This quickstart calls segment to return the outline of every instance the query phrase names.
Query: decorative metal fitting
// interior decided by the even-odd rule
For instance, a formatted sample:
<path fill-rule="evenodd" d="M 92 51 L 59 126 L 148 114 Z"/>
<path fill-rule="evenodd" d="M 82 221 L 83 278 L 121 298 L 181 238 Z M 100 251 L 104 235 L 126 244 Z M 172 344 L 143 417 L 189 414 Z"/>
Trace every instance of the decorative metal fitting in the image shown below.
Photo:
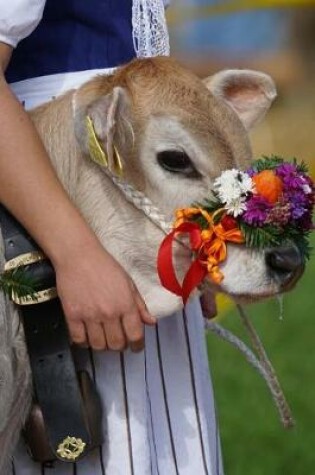
<path fill-rule="evenodd" d="M 68 436 L 59 444 L 57 451 L 58 456 L 61 458 L 68 461 L 75 461 L 83 452 L 86 446 L 86 443 L 81 440 L 83 439 L 74 437 Z"/>

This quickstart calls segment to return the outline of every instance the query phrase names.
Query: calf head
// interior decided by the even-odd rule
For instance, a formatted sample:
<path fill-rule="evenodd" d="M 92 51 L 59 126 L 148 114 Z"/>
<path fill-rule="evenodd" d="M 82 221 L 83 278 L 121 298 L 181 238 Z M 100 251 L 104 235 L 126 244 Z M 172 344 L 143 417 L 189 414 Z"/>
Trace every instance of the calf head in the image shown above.
<path fill-rule="evenodd" d="M 64 102 L 72 100 L 75 138 L 71 148 L 71 161 L 76 147 L 76 179 L 69 186 L 60 163 L 60 147 L 56 149 L 56 142 L 61 143 L 60 128 L 50 125 L 50 132 L 57 131 L 51 140 L 42 129 L 43 138 L 61 179 L 105 246 L 130 273 L 152 312 L 160 316 L 167 315 L 181 306 L 179 299 L 162 288 L 158 280 L 156 269 L 157 252 L 163 237 L 162 232 L 137 210 L 127 202 L 99 166 L 87 159 L 89 154 L 86 115 L 92 120 L 96 134 L 108 156 L 109 166 L 114 173 L 114 146 L 119 151 L 124 171 L 124 179 L 151 199 L 169 219 L 173 219 L 175 209 L 187 206 L 208 196 L 214 181 L 222 170 L 235 167 L 243 169 L 248 167 L 253 157 L 247 133 L 264 115 L 277 93 L 270 77 L 264 74 L 246 70 L 221 72 L 203 81 L 169 58 L 135 60 L 109 77 L 97 77 L 73 93 L 60 100 Z M 263 252 L 256 252 L 243 246 L 228 245 L 228 256 L 222 267 L 224 278 L 220 289 L 238 299 L 257 299 L 279 293 L 290 288 L 301 274 L 301 258 L 294 247 Z M 176 252 L 176 263 L 179 274 L 187 269 L 190 257 L 185 249 L 179 246 Z M 41 114 L 35 113 L 33 117 L 41 128 Z M 50 107 L 58 107 L 58 101 Z"/>

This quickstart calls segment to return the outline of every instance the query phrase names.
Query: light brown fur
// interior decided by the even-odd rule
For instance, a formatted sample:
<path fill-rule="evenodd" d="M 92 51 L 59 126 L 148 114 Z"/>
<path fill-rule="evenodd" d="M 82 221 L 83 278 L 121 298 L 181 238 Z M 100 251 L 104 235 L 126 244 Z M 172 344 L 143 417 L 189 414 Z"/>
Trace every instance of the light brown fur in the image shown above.
<path fill-rule="evenodd" d="M 102 170 L 88 157 L 85 117 L 89 113 L 105 150 L 111 155 L 114 142 L 123 158 L 125 180 L 144 192 L 171 219 L 176 208 L 200 200 L 209 194 L 215 177 L 224 169 L 234 167 L 246 168 L 251 160 L 251 150 L 246 129 L 263 117 L 275 95 L 274 83 L 268 76 L 250 71 L 227 71 L 202 81 L 170 58 L 155 58 L 134 61 L 119 70 L 113 76 L 97 76 L 76 91 L 71 91 L 59 98 L 30 112 L 60 180 L 103 244 L 131 275 L 153 314 L 166 317 L 182 305 L 181 300 L 161 287 L 156 272 L 156 254 L 164 234 L 128 202 Z M 225 278 L 221 290 L 234 295 L 252 294 L 257 297 L 277 293 L 281 286 L 267 275 L 264 255 L 231 246 L 224 270 Z M 28 362 L 24 352 L 18 354 L 15 348 L 23 335 L 20 329 L 12 334 L 10 344 L 0 350 L 10 359 L 18 358 L 25 371 L 13 388 L 8 386 L 12 405 L 3 409 L 2 420 L 8 421 L 0 439 L 0 474 L 11 455 L 2 448 L 10 446 L 17 437 L 21 424 L 7 416 L 17 409 L 19 387 L 24 387 L 26 400 L 30 395 Z M 156 157 L 158 152 L 169 149 L 184 150 L 201 175 L 197 180 L 166 171 L 159 166 Z M 17 323 L 18 317 L 12 306 L 4 302 L 0 311 L 3 320 Z M 183 272 L 190 260 L 190 255 L 178 248 L 176 256 L 178 269 Z M 17 373 L 12 365 L 12 382 Z M 21 419 L 26 415 L 24 409 Z"/>

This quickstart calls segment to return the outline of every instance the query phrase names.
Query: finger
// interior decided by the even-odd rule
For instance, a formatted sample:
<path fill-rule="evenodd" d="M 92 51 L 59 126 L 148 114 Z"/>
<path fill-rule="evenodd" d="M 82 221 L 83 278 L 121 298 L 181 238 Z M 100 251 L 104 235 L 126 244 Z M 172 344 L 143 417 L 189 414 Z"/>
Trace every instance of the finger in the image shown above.
<path fill-rule="evenodd" d="M 157 319 L 153 316 L 150 314 L 144 301 L 136 287 L 134 287 L 134 295 L 135 299 L 140 315 L 142 322 L 149 325 L 154 325 L 157 323 Z"/>
<path fill-rule="evenodd" d="M 117 320 L 104 323 L 104 330 L 106 337 L 107 344 L 109 349 L 116 351 L 124 351 L 127 347 L 127 341 L 126 336 L 123 329 L 121 319 Z"/>
<path fill-rule="evenodd" d="M 76 322 L 70 322 L 69 325 L 69 330 L 71 341 L 75 344 L 83 346 L 88 346 L 88 341 L 85 328 L 84 323 L 80 321 Z"/>
<path fill-rule="evenodd" d="M 202 311 L 204 318 L 209 319 L 209 320 L 213 318 L 217 315 L 217 309 L 215 295 L 211 290 L 206 289 L 204 293 L 202 295 L 200 299 L 200 300 Z"/>
<path fill-rule="evenodd" d="M 89 344 L 92 349 L 97 350 L 103 350 L 107 349 L 106 340 L 104 331 L 103 326 L 99 323 L 89 322 L 87 325 L 87 332 Z"/>
<path fill-rule="evenodd" d="M 144 326 L 142 321 L 138 312 L 133 313 L 125 314 L 122 319 L 122 323 L 131 351 L 138 352 L 144 349 Z"/>

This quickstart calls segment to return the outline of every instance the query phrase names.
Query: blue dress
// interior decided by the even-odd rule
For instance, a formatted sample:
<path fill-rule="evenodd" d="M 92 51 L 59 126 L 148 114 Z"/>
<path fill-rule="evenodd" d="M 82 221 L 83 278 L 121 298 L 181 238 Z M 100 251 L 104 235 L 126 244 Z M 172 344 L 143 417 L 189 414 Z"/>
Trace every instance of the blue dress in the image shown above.
<path fill-rule="evenodd" d="M 89 370 L 101 395 L 103 406 L 103 424 L 104 442 L 102 446 L 74 465 L 57 462 L 52 469 L 31 461 L 22 438 L 15 453 L 10 475 L 206 475 L 223 475 L 218 430 L 203 327 L 203 319 L 199 301 L 195 300 L 189 303 L 186 309 L 161 320 L 155 328 L 146 328 L 146 348 L 139 355 L 128 351 L 121 353 L 77 350 L 77 366 Z M 135 56 L 132 39 L 132 0 L 47 0 L 42 20 L 36 30 L 31 32 L 41 18 L 45 0 L 9 0 L 6 9 L 7 20 L 4 26 L 0 23 L 0 39 L 15 46 L 19 35 L 23 39 L 15 51 L 7 73 L 7 79 L 14 84 L 15 91 L 25 83 L 32 90 L 32 78 L 36 78 L 33 86 L 62 73 L 72 74 L 79 71 L 111 67 L 126 62 Z M 10 4 L 18 4 L 24 17 L 33 17 L 26 20 L 10 18 Z M 12 24 L 19 23 L 20 31 L 8 28 L 11 19 Z"/>
<path fill-rule="evenodd" d="M 6 74 L 8 82 L 15 82 L 34 77 L 60 73 L 114 67 L 127 62 L 135 56 L 132 39 L 132 0 L 47 0 L 42 19 L 37 28 L 26 38 L 19 43 L 19 47 L 15 50 Z"/>

